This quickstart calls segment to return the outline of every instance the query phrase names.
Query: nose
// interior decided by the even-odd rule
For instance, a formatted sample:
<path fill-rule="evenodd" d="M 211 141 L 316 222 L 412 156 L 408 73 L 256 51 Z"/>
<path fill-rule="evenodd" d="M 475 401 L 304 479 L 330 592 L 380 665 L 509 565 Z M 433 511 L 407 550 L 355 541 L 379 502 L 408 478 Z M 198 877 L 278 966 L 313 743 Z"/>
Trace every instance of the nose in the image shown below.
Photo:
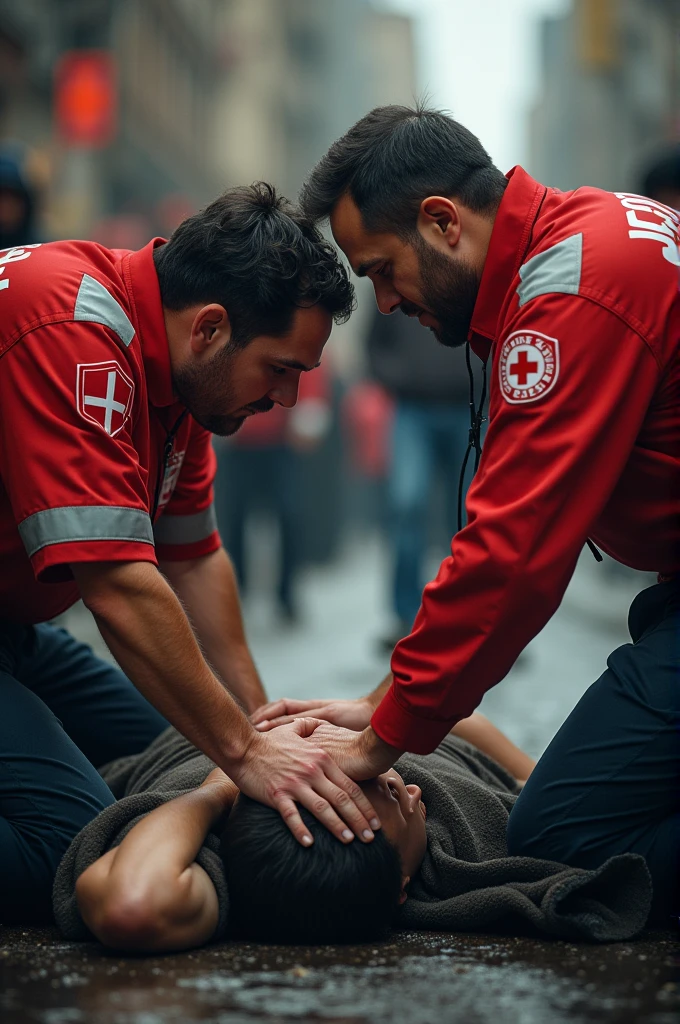
<path fill-rule="evenodd" d="M 269 391 L 268 397 L 277 404 L 285 408 L 291 408 L 296 405 L 298 398 L 299 376 L 288 380 L 284 380 Z"/>
<path fill-rule="evenodd" d="M 411 807 L 416 807 L 422 798 L 422 790 L 418 785 L 412 784 L 406 785 L 406 790 L 411 798 L 409 802 Z"/>
<path fill-rule="evenodd" d="M 388 315 L 396 311 L 399 307 L 403 297 L 398 293 L 390 283 L 382 280 L 373 280 L 376 302 L 381 313 Z"/>

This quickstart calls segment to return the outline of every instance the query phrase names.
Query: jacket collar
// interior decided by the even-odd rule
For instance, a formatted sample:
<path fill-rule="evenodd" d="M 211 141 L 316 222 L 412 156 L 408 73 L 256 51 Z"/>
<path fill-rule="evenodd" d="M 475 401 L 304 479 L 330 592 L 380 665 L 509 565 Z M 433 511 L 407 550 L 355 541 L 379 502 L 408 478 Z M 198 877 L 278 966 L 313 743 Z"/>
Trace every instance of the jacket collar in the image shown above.
<path fill-rule="evenodd" d="M 534 223 L 547 189 L 517 165 L 507 175 L 508 183 L 495 219 L 472 319 L 469 340 L 474 351 L 483 358 L 489 354 L 490 346 L 497 338 L 499 316 L 508 292 L 526 254 Z"/>
<path fill-rule="evenodd" d="M 153 258 L 153 250 L 166 241 L 162 238 L 153 238 L 143 249 L 127 254 L 123 260 L 123 275 L 130 298 L 135 324 L 141 347 L 149 400 L 155 407 L 164 407 L 176 404 L 178 400 L 173 390 L 169 351 L 159 285 Z"/>

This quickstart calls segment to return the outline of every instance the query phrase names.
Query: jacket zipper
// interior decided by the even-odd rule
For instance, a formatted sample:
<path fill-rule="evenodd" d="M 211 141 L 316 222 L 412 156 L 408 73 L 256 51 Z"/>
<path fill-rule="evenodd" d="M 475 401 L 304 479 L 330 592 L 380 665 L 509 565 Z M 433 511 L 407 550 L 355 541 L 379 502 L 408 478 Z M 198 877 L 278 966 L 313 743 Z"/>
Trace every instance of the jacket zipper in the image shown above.
<path fill-rule="evenodd" d="M 153 508 L 151 516 L 152 524 L 156 516 L 163 481 L 168 465 L 169 459 L 173 449 L 175 437 L 188 411 L 184 409 L 167 435 L 165 441 L 163 451 L 163 456 L 159 467 L 156 484 Z"/>

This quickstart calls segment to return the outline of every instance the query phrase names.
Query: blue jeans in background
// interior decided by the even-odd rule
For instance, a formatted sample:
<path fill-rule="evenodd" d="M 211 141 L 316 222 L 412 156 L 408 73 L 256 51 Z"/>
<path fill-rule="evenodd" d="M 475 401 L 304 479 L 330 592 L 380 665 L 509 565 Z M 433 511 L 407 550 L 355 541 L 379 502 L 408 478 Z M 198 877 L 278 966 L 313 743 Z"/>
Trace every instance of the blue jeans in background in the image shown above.
<path fill-rule="evenodd" d="M 394 612 L 409 629 L 420 606 L 422 591 L 427 580 L 425 574 L 425 559 L 428 541 L 429 507 L 436 471 L 442 472 L 445 482 L 445 518 L 450 537 L 457 530 L 456 515 L 459 475 L 468 441 L 470 417 L 468 403 L 461 401 L 447 403 L 398 400 L 393 427 L 390 474 L 388 484 L 388 509 L 391 543 L 394 561 L 393 594 Z M 466 479 L 466 490 L 471 478 L 475 456 L 472 452 Z"/>

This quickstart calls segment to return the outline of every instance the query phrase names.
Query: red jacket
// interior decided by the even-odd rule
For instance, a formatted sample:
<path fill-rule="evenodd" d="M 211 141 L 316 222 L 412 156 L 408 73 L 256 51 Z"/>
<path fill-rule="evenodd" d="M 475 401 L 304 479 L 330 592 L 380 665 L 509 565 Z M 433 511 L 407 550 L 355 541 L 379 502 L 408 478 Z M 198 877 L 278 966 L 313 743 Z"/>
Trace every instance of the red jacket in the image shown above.
<path fill-rule="evenodd" d="M 215 464 L 209 433 L 198 426 L 173 394 L 168 348 L 159 289 L 152 255 L 157 239 L 138 252 L 108 250 L 93 242 L 58 242 L 0 252 L 0 619 L 27 623 L 45 621 L 69 607 L 79 596 L 69 566 L 73 562 L 144 561 L 198 557 L 220 547 L 211 500 Z"/>
<path fill-rule="evenodd" d="M 391 659 L 394 682 L 371 721 L 378 735 L 397 748 L 423 753 L 433 750 L 450 728 L 475 709 L 485 692 L 503 678 L 527 643 L 540 631 L 558 607 L 588 536 L 615 559 L 634 568 L 672 574 L 680 571 L 680 318 L 678 214 L 649 200 L 585 187 L 566 194 L 543 186 L 516 167 L 496 216 L 469 339 L 478 356 L 489 357 L 490 401 L 489 422 L 480 466 L 467 497 L 468 525 L 457 534 L 435 580 L 426 586 L 412 633 L 398 644 Z"/>

